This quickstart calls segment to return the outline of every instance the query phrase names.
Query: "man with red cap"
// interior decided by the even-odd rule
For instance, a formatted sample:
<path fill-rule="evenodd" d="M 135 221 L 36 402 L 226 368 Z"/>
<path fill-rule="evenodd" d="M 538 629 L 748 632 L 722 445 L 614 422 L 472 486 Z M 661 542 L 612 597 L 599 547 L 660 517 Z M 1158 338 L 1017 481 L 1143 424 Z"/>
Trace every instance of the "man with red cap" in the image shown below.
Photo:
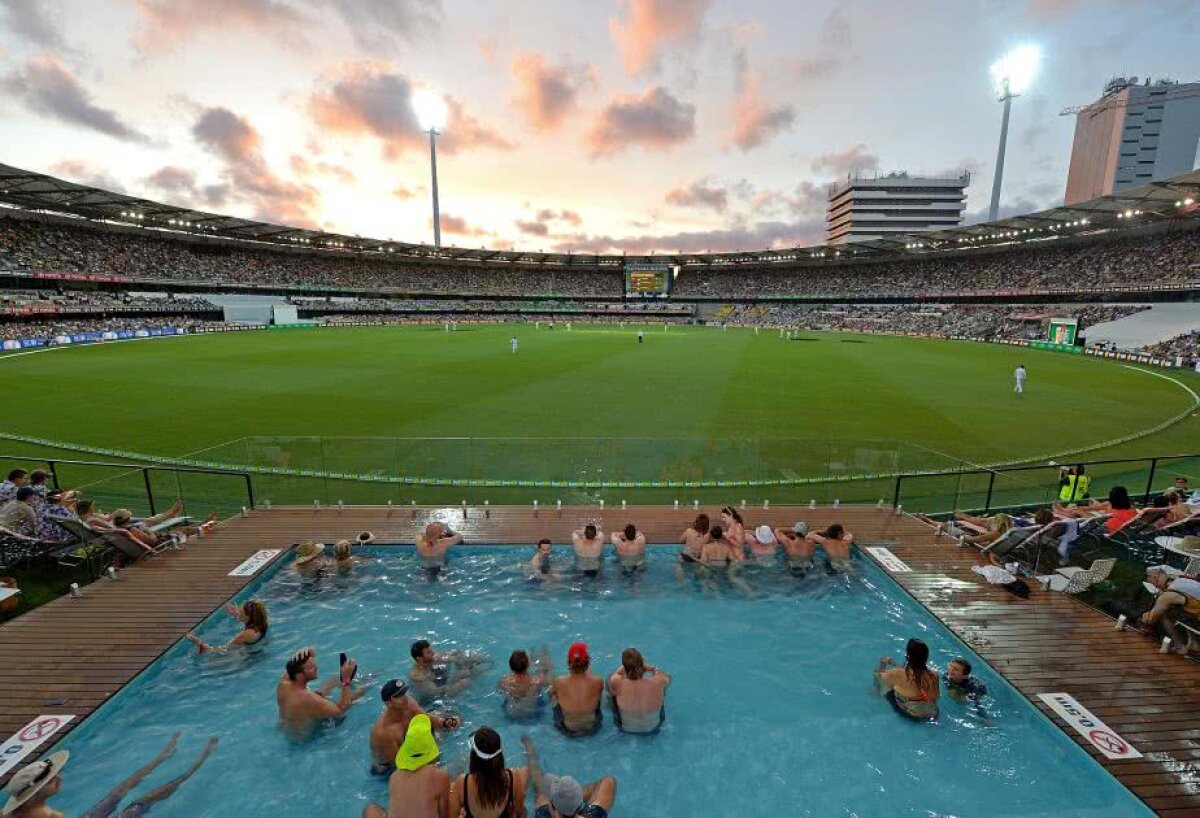
<path fill-rule="evenodd" d="M 554 723 L 559 730 L 570 737 L 589 736 L 598 731 L 602 723 L 602 715 L 600 707 L 604 684 L 601 678 L 590 672 L 590 658 L 587 645 L 583 642 L 575 642 L 569 648 L 567 658 L 570 673 L 555 679 L 550 688 L 550 695 L 554 705 Z"/>

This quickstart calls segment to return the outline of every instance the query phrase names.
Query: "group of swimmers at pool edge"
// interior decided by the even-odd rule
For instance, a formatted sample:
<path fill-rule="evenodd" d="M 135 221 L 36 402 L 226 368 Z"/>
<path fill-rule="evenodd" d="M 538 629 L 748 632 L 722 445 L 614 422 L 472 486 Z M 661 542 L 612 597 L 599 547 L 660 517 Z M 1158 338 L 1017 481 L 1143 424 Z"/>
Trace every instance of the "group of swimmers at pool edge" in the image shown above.
<path fill-rule="evenodd" d="M 853 536 L 837 523 L 822 532 L 810 532 L 807 523 L 800 521 L 790 528 L 774 528 L 763 524 L 749 531 L 737 509 L 726 506 L 720 510 L 719 524 L 712 524 L 708 515 L 702 512 L 678 538 L 683 547 L 679 555 L 680 562 L 716 568 L 733 567 L 746 562 L 774 559 L 782 549 L 790 573 L 801 578 L 812 570 L 818 547 L 825 552 L 827 571 L 836 572 L 849 570 Z M 608 539 L 593 523 L 572 532 L 574 567 L 585 576 L 595 576 L 599 573 L 606 546 L 611 542 L 622 570 L 627 573 L 645 570 L 646 536 L 629 522 L 621 532 L 613 532 Z M 444 523 L 430 522 L 416 538 L 416 551 L 425 570 L 435 576 L 443 569 L 449 549 L 463 542 L 461 534 L 450 531 Z M 552 540 L 542 538 L 530 563 L 534 580 L 551 576 Z"/>

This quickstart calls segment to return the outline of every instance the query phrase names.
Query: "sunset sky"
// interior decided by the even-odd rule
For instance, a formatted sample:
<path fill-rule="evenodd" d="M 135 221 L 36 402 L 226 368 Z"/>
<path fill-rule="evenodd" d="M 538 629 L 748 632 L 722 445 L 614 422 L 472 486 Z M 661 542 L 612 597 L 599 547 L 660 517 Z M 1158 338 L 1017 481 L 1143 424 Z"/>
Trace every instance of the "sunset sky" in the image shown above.
<path fill-rule="evenodd" d="M 1032 91 L 1015 101 L 1003 203 L 1005 214 L 1061 204 L 1074 122 L 1059 109 L 1092 100 L 1114 74 L 1200 80 L 1200 3 L 1195 0 L 740 0 L 494 0 L 0 0 L 0 162 L 165 201 L 260 219 L 404 241 L 431 241 L 427 142 L 409 104 L 414 90 L 427 87 L 445 96 L 450 114 L 438 147 L 444 244 L 564 251 L 735 250 L 822 242 L 825 184 L 852 171 L 973 172 L 969 208 L 975 220 L 989 199 L 1000 114 L 987 74 L 990 63 L 1015 45 L 1036 43 L 1046 55 Z"/>

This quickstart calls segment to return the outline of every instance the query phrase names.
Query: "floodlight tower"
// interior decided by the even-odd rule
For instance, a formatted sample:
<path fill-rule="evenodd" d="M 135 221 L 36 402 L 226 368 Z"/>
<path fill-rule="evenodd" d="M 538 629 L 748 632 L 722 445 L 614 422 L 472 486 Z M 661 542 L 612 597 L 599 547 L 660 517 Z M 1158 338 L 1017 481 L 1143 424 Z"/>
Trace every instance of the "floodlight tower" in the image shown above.
<path fill-rule="evenodd" d="M 436 137 L 445 123 L 447 108 L 444 99 L 435 92 L 423 89 L 415 93 L 412 102 L 420 127 L 428 132 L 430 141 L 431 180 L 434 238 L 435 247 L 441 248 L 440 214 L 439 209 L 436 149 Z"/>
<path fill-rule="evenodd" d="M 998 214 L 1012 99 L 1026 90 L 1032 79 L 1040 59 L 1040 51 L 1034 46 L 1023 46 L 1010 52 L 991 66 L 990 71 L 998 99 L 1003 105 L 1002 123 L 989 212 L 989 221 L 996 221 Z"/>

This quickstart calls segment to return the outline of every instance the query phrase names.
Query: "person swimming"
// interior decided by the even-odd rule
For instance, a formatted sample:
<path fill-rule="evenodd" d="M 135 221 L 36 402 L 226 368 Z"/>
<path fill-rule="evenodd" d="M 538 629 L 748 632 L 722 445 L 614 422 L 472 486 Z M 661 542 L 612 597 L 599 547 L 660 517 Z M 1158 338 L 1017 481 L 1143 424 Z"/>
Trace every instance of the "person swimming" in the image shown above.
<path fill-rule="evenodd" d="M 932 721 L 938 718 L 937 701 L 940 695 L 940 685 L 937 675 L 928 668 L 929 648 L 923 641 L 915 638 L 909 640 L 906 646 L 906 664 L 901 668 L 889 657 L 883 657 L 875 673 L 875 679 L 878 687 L 898 713 L 908 718 L 919 721 Z"/>

